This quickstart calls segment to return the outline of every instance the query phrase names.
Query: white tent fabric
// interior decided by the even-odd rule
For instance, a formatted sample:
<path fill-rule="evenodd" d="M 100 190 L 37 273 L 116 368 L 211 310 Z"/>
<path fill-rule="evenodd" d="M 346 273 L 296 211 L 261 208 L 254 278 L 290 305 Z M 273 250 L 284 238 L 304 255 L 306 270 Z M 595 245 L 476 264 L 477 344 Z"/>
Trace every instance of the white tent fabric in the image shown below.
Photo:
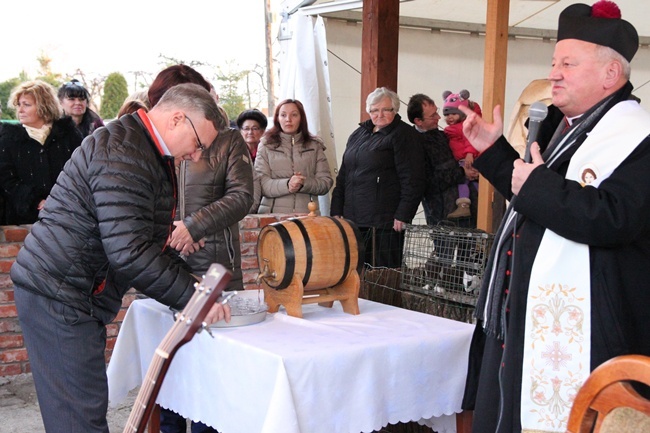
<path fill-rule="evenodd" d="M 299 100 L 304 105 L 311 133 L 322 138 L 326 147 L 325 153 L 328 159 L 333 177 L 335 177 L 337 162 L 332 120 L 330 84 L 328 64 L 327 45 L 324 22 L 320 15 L 316 18 L 302 15 L 291 15 L 289 24 L 292 34 L 287 49 L 283 50 L 282 71 L 280 78 L 280 101 L 289 98 Z M 319 197 L 319 207 L 321 215 L 329 215 L 329 195 Z"/>

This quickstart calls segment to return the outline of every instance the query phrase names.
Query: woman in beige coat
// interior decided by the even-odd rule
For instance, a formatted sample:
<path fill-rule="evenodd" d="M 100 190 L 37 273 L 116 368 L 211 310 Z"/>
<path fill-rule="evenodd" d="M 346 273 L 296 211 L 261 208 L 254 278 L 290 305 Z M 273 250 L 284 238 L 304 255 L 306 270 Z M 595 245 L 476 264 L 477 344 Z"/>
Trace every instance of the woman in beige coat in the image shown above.
<path fill-rule="evenodd" d="M 256 186 L 256 203 L 260 200 L 258 213 L 307 213 L 309 201 L 317 201 L 317 197 L 328 193 L 333 184 L 329 165 L 324 151 L 325 147 L 320 139 L 310 134 L 303 105 L 300 101 L 288 99 L 279 103 L 275 111 L 272 128 L 262 138 L 255 162 Z"/>

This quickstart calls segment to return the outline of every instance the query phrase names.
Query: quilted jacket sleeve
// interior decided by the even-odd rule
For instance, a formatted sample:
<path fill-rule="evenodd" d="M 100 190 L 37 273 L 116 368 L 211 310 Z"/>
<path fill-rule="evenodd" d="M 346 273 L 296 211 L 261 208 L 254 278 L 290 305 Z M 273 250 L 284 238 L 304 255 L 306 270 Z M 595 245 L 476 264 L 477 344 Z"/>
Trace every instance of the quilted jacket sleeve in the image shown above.
<path fill-rule="evenodd" d="M 186 226 L 192 237 L 196 241 L 234 224 L 246 216 L 253 202 L 253 176 L 247 147 L 239 132 L 235 131 L 227 137 L 227 142 L 218 144 L 223 148 L 217 150 L 223 153 L 223 159 L 219 161 L 225 167 L 220 167 L 219 170 L 224 170 L 223 177 L 218 182 L 223 184 L 224 195 L 183 219 Z"/>

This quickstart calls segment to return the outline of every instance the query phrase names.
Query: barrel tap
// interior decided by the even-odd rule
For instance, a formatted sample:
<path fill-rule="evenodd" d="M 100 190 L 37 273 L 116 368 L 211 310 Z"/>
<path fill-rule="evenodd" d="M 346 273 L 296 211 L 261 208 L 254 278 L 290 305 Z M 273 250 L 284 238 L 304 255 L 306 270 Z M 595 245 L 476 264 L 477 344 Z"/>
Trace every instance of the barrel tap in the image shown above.
<path fill-rule="evenodd" d="M 276 272 L 274 271 L 271 272 L 269 269 L 269 259 L 265 258 L 263 260 L 264 262 L 264 266 L 262 270 L 258 275 L 256 279 L 256 284 L 260 284 L 261 280 L 268 277 L 275 279 L 277 276 Z"/>

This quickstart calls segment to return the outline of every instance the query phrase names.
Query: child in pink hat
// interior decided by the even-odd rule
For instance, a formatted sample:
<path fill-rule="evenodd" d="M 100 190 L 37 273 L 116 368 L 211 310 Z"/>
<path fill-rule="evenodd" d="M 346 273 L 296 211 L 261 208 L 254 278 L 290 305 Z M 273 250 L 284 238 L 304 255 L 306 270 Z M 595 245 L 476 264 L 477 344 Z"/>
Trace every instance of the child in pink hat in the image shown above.
<path fill-rule="evenodd" d="M 464 121 L 466 116 L 458 107 L 464 106 L 474 110 L 477 114 L 482 115 L 479 104 L 469 100 L 469 91 L 465 90 L 461 90 L 457 95 L 448 91 L 443 92 L 443 115 L 448 126 L 443 130 L 449 140 L 449 145 L 455 158 L 465 170 L 467 174 L 473 171 L 472 167 L 474 160 L 478 153 L 465 137 L 462 130 Z M 466 218 L 471 216 L 470 205 L 471 205 L 469 185 L 472 181 L 474 188 L 478 188 L 478 176 L 474 179 L 466 178 L 465 182 L 458 185 L 458 189 L 459 197 L 456 202 L 457 206 L 455 210 L 446 216 L 450 219 Z"/>

